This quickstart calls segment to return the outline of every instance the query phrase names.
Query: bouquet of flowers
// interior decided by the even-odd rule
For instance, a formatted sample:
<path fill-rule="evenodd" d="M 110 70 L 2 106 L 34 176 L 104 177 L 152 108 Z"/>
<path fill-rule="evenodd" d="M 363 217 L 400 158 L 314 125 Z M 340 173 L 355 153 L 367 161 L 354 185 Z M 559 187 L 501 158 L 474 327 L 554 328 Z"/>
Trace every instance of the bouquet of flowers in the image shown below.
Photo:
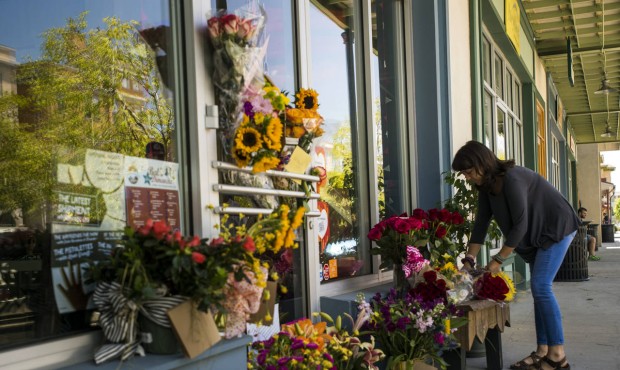
<path fill-rule="evenodd" d="M 268 84 L 256 92 L 246 91 L 246 100 L 243 105 L 243 116 L 241 124 L 236 128 L 234 137 L 232 154 L 238 167 L 252 166 L 252 172 L 257 173 L 276 168 L 280 163 L 280 151 L 282 150 L 283 128 L 279 113 L 288 102 L 288 98 L 276 87 Z"/>
<path fill-rule="evenodd" d="M 248 358 L 248 369 L 308 369 L 312 368 L 323 369 L 334 369 L 334 359 L 327 351 L 326 343 L 330 342 L 331 336 L 326 333 L 326 322 L 321 322 L 314 324 L 308 319 L 302 319 L 282 325 L 282 331 L 265 341 L 253 342 Z"/>
<path fill-rule="evenodd" d="M 383 351 L 374 348 L 374 338 L 370 337 L 370 342 L 364 342 L 359 337 L 359 330 L 369 317 L 371 307 L 367 304 L 360 306 L 360 313 L 355 321 L 349 316 L 353 326 L 352 335 L 342 327 L 342 320 L 339 316 L 335 321 L 327 314 L 319 313 L 326 320 L 313 324 L 310 319 L 301 319 L 282 325 L 281 331 L 266 341 L 253 342 L 248 358 L 248 369 L 308 369 L 312 368 L 349 370 L 358 369 L 366 369 L 375 370 L 379 368 L 374 364 L 384 357 Z"/>
<path fill-rule="evenodd" d="M 484 272 L 474 280 L 473 287 L 476 298 L 494 300 L 500 302 L 509 302 L 514 299 L 516 291 L 514 284 L 510 278 L 503 272 L 494 273 L 487 271 Z"/>
<path fill-rule="evenodd" d="M 231 13 L 225 12 L 218 12 L 208 19 L 207 33 L 213 49 L 213 79 L 216 90 L 216 98 L 219 109 L 219 123 L 224 142 L 224 149 L 229 151 L 240 117 L 242 93 L 251 88 L 259 89 L 264 85 L 263 74 L 263 67 L 268 41 L 262 34 L 266 18 L 263 8 L 253 4 L 249 4 Z"/>
<path fill-rule="evenodd" d="M 369 239 L 376 242 L 376 246 L 371 250 L 372 254 L 379 254 L 382 260 L 380 267 L 384 268 L 391 264 L 402 265 L 407 257 L 407 247 L 412 246 L 416 247 L 426 256 L 436 263 L 453 259 L 459 254 L 450 238 L 450 230 L 453 225 L 459 225 L 463 223 L 463 219 L 459 212 L 451 212 L 446 209 L 432 209 L 427 212 L 421 209 L 415 209 L 411 216 L 404 214 L 388 218 L 375 225 L 368 234 Z"/>
<path fill-rule="evenodd" d="M 460 315 L 454 305 L 445 299 L 445 287 L 431 276 L 429 270 L 428 280 L 423 287 L 408 291 L 401 299 L 393 288 L 384 298 L 379 292 L 372 298 L 370 304 L 373 311 L 368 322 L 365 327 L 368 333 L 375 335 L 381 347 L 390 359 L 387 368 L 400 361 L 429 360 L 445 369 L 446 364 L 441 357 L 442 350 L 456 348 L 457 343 L 453 333 L 454 329 L 462 324 L 458 319 Z"/>
<path fill-rule="evenodd" d="M 295 95 L 295 107 L 286 109 L 286 119 L 287 123 L 286 132 L 287 137 L 300 138 L 304 139 L 299 141 L 303 143 L 311 142 L 314 138 L 319 137 L 324 133 L 321 127 L 324 118 L 318 113 L 318 93 L 312 89 L 301 88 Z M 303 148 L 306 146 L 299 145 Z"/>

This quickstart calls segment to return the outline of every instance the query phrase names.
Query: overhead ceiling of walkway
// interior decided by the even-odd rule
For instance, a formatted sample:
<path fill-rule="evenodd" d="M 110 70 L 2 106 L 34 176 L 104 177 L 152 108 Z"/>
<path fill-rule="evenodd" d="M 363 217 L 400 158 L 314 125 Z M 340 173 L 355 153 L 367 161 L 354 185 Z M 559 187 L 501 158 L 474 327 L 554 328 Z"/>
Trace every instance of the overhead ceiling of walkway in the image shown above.
<path fill-rule="evenodd" d="M 547 69 L 551 74 L 574 132 L 576 143 L 620 142 L 619 130 L 620 126 L 620 45 L 620 0 L 521 0 L 535 35 L 537 52 L 543 60 Z M 574 87 L 569 81 L 568 53 L 567 40 L 571 40 Z M 606 94 L 595 93 L 601 86 L 605 75 L 609 85 L 617 91 Z M 611 134 L 606 137 L 601 136 L 605 131 L 608 124 Z"/>

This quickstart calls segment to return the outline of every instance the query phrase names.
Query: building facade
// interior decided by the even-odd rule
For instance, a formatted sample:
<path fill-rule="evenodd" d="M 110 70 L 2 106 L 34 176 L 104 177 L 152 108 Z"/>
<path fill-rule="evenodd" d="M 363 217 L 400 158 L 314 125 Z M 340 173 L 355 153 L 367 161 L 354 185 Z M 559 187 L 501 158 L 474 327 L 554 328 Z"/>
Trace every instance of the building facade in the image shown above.
<path fill-rule="evenodd" d="M 246 198 L 253 213 L 269 208 L 270 198 L 278 195 L 270 176 L 252 178 L 236 175 L 222 155 L 213 74 L 213 52 L 206 35 L 208 17 L 226 6 L 228 12 L 258 10 L 256 2 L 195 0 L 112 1 L 103 4 L 59 2 L 51 9 L 31 0 L 4 2 L 0 13 L 0 121 L 3 185 L 0 195 L 2 287 L 3 316 L 12 318 L 10 324 L 0 324 L 0 367 L 52 368 L 90 361 L 101 334 L 89 326 L 90 308 L 83 294 L 93 287 L 72 278 L 76 267 L 105 255 L 126 224 L 139 225 L 148 216 L 163 212 L 167 221 L 185 232 L 210 238 L 230 196 Z M 315 143 L 311 166 L 325 169 L 328 179 L 319 199 L 310 199 L 311 209 L 301 233 L 288 295 L 280 301 L 280 311 L 290 320 L 321 310 L 321 297 L 333 297 L 391 282 L 392 271 L 379 269 L 379 257 L 371 255 L 367 233 L 383 216 L 433 208 L 451 196 L 452 189 L 442 180 L 455 151 L 469 139 L 481 140 L 501 158 L 514 158 L 518 164 L 537 170 L 576 206 L 579 156 L 560 98 L 535 47 L 534 36 L 520 1 L 375 0 L 371 1 L 281 0 L 264 2 L 266 59 L 261 67 L 273 84 L 290 93 L 302 87 L 317 90 L 326 133 Z M 505 268 L 524 287 L 529 277 L 528 267 L 517 256 Z M 229 184 L 274 190 L 252 195 L 253 190 L 230 190 Z M 163 150 L 157 158 L 148 150 L 154 141 Z M 484 261 L 493 253 L 492 249 L 479 257 Z M 153 202 L 165 195 L 166 202 Z"/>

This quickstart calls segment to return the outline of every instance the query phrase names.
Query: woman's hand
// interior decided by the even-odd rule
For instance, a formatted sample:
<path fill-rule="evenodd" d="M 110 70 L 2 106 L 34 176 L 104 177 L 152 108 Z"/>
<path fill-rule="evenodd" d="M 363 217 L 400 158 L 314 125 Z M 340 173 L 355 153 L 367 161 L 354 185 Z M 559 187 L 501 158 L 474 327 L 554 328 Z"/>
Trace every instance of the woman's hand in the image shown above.
<path fill-rule="evenodd" d="M 487 270 L 493 273 L 496 273 L 500 271 L 502 265 L 496 261 L 495 260 L 491 260 L 485 268 Z"/>

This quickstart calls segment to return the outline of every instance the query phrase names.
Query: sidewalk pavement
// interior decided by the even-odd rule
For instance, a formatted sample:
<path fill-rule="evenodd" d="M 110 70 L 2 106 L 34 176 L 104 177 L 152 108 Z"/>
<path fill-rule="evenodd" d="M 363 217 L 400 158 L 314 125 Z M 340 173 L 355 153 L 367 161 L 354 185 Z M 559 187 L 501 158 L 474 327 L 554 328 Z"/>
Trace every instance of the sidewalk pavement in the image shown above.
<path fill-rule="evenodd" d="M 597 254 L 602 260 L 588 262 L 589 281 L 580 282 L 553 282 L 553 289 L 562 311 L 566 354 L 572 370 L 620 370 L 620 233 L 615 233 L 615 243 L 603 243 Z M 536 348 L 533 305 L 531 291 L 518 291 L 516 299 L 511 304 L 511 327 L 506 327 L 502 336 L 504 369 L 508 369 L 510 365 L 526 356 Z M 486 358 L 467 358 L 467 370 L 486 370 Z"/>

